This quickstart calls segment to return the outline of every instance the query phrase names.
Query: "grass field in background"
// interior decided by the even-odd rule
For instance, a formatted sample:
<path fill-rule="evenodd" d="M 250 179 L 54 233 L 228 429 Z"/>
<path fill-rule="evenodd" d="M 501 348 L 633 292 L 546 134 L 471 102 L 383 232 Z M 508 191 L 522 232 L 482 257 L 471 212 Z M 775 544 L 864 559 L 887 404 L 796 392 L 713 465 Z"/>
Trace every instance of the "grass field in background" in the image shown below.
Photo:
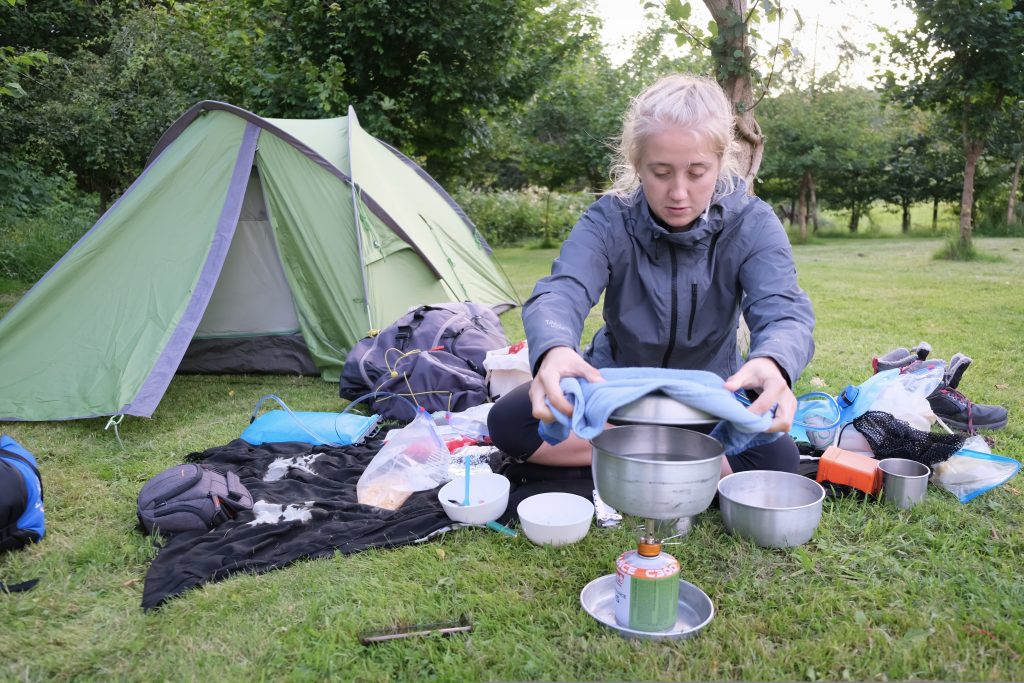
<path fill-rule="evenodd" d="M 40 545 L 0 558 L 0 581 L 42 580 L 32 592 L 0 596 L 0 680 L 445 680 L 1024 680 L 1024 499 L 1020 477 L 965 505 L 933 486 L 922 504 L 906 512 L 870 501 L 827 499 L 817 535 L 805 546 L 782 550 L 761 549 L 726 534 L 716 509 L 703 513 L 692 533 L 669 550 L 681 560 L 683 577 L 702 588 L 715 603 L 716 617 L 695 639 L 675 642 L 628 642 L 597 624 L 579 607 L 579 592 L 588 581 L 613 571 L 614 558 L 636 542 L 628 524 L 619 530 L 592 530 L 582 542 L 562 549 L 541 548 L 485 530 L 461 530 L 418 546 L 301 562 L 263 575 L 237 576 L 187 592 L 152 614 L 141 612 L 142 582 L 155 545 L 135 530 L 135 497 L 146 479 L 190 454 L 237 438 L 260 394 L 276 393 L 298 410 L 338 410 L 337 387 L 308 378 L 178 376 L 151 420 L 127 418 L 121 427 L 122 449 L 101 420 L 0 426 L 39 456 L 46 486 L 47 536 Z M 962 351 L 975 359 L 960 387 L 974 401 L 1004 404 L 1011 410 L 1009 427 L 993 433 L 996 453 L 1024 457 L 1024 299 L 1018 290 L 1024 267 L 1024 239 L 977 239 L 979 251 L 1000 258 L 994 262 L 958 263 L 932 260 L 943 239 L 819 240 L 794 248 L 800 280 L 814 302 L 818 320 L 815 358 L 796 386 L 798 392 L 822 388 L 832 394 L 869 377 L 871 356 L 927 340 L 941 359 Z M 475 624 L 471 634 L 403 640 L 364 648 L 357 635 L 371 628 L 454 619 L 465 612 Z M 547 270 L 555 250 L 501 249 L 495 253 L 522 297 Z M 28 285 L 0 281 L 0 311 L 6 310 Z M 517 310 L 502 316 L 510 340 L 523 336 Z"/>

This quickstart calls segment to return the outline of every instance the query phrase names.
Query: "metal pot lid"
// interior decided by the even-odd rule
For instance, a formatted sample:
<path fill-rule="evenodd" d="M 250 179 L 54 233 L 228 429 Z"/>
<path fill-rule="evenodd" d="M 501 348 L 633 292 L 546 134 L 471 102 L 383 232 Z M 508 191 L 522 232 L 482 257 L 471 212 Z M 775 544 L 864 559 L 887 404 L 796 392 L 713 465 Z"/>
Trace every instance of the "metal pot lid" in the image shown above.
<path fill-rule="evenodd" d="M 620 407 L 614 411 L 608 420 L 613 424 L 647 424 L 681 426 L 701 426 L 718 424 L 720 419 L 708 413 L 685 404 L 661 392 L 653 392 Z"/>
<path fill-rule="evenodd" d="M 581 606 L 588 614 L 605 627 L 615 630 L 624 638 L 654 640 L 666 639 L 677 640 L 690 638 L 696 635 L 713 620 L 715 613 L 714 605 L 708 595 L 702 590 L 688 581 L 681 579 L 676 623 L 669 630 L 652 632 L 640 631 L 621 626 L 615 621 L 615 590 L 616 574 L 609 574 L 589 582 L 582 590 L 580 596 Z"/>

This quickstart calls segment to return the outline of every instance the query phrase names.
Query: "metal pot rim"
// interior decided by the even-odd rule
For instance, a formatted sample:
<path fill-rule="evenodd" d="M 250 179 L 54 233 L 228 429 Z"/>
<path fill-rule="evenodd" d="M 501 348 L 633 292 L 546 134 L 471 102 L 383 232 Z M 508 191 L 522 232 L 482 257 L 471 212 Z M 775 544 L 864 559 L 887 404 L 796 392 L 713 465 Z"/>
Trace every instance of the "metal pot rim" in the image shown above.
<path fill-rule="evenodd" d="M 754 505 L 740 501 L 723 491 L 723 483 L 727 482 L 731 477 L 745 478 L 741 475 L 749 475 L 755 473 L 765 473 L 760 470 L 748 470 L 741 472 L 734 472 L 720 479 L 717 486 L 719 496 L 733 505 L 759 511 L 774 512 L 795 511 L 820 506 L 825 496 L 825 490 L 818 482 L 794 473 L 772 471 L 775 475 L 789 475 L 803 479 L 815 486 L 819 489 L 817 498 L 809 503 L 795 506 L 781 507 L 771 507 Z"/>

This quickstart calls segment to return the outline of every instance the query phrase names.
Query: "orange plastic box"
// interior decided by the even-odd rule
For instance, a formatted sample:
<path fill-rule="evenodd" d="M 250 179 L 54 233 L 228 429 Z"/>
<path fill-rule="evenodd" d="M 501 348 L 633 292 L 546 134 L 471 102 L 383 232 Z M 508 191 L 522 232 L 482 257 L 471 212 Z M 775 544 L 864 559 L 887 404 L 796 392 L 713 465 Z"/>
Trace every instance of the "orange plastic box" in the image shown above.
<path fill-rule="evenodd" d="M 831 445 L 823 454 L 819 460 L 818 469 L 816 479 L 819 483 L 826 482 L 850 486 L 869 494 L 876 495 L 880 492 L 882 484 L 882 473 L 878 466 L 879 461 L 871 457 L 845 450 Z"/>

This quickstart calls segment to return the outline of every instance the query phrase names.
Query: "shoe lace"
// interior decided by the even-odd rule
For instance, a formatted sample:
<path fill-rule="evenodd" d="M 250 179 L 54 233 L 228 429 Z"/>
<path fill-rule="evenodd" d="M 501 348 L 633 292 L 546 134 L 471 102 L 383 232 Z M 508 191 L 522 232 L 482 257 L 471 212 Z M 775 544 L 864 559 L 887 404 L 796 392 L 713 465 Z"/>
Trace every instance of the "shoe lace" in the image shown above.
<path fill-rule="evenodd" d="M 962 393 L 958 390 L 945 385 L 939 391 L 939 393 L 945 394 L 954 398 L 958 403 L 961 402 L 965 405 L 965 409 L 967 414 L 967 433 L 970 435 L 975 435 L 976 431 L 973 424 L 973 403 Z"/>

